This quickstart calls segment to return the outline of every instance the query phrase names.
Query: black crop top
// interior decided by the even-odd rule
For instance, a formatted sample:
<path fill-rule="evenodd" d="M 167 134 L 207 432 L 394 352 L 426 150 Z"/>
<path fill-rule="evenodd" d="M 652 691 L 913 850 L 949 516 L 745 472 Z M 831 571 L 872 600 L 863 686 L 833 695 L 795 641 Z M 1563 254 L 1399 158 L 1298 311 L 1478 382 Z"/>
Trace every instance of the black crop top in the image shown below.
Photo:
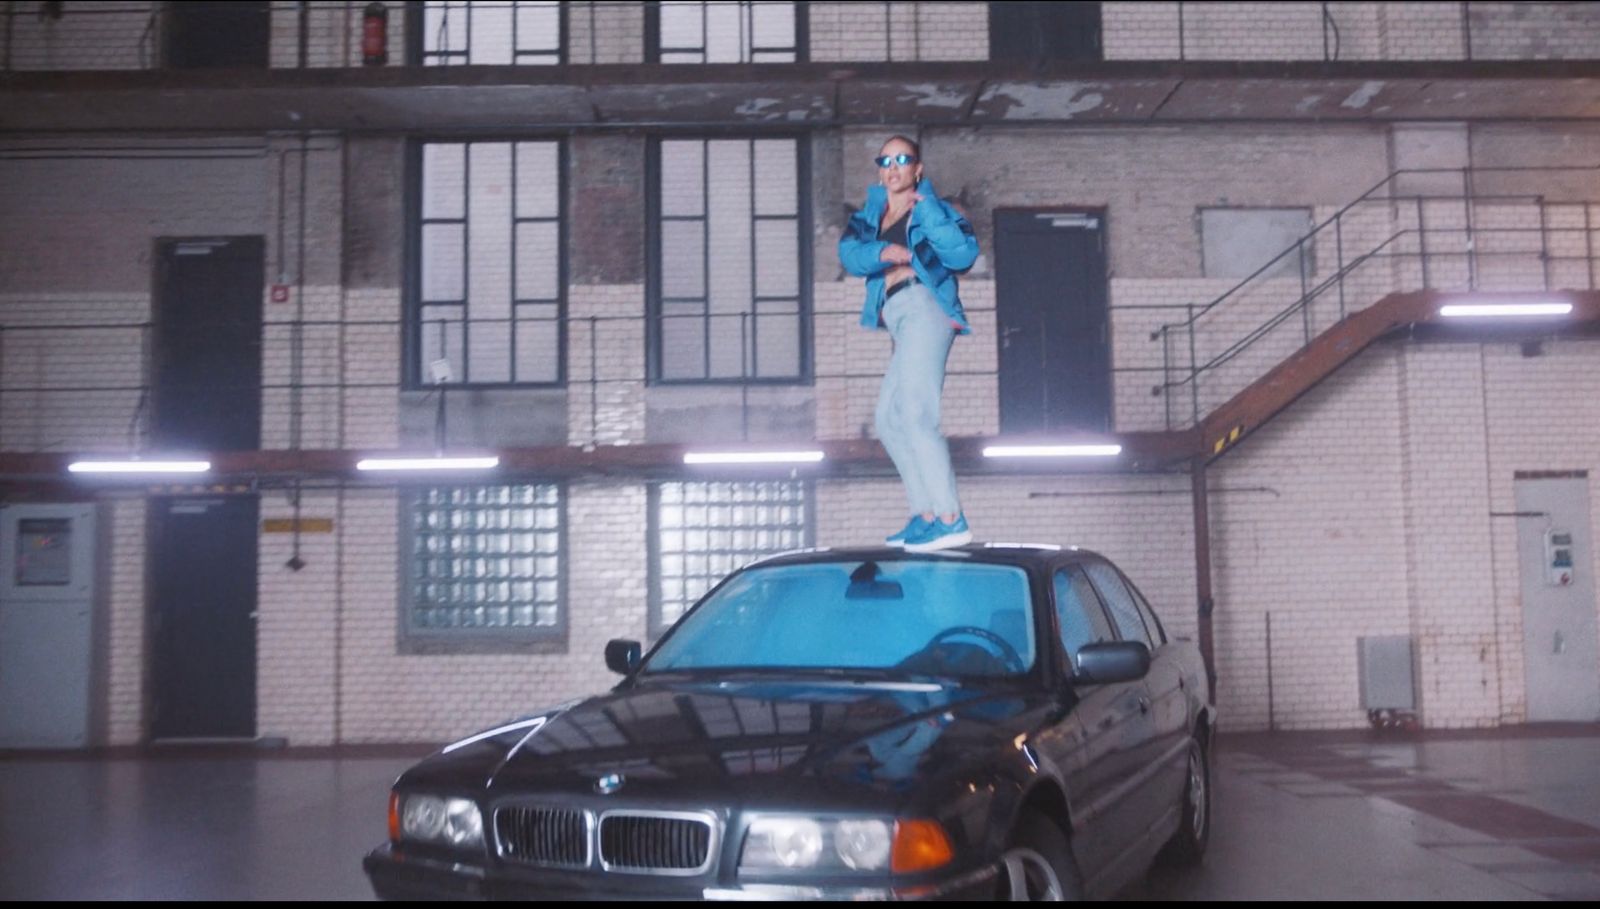
<path fill-rule="evenodd" d="M 880 233 L 880 239 L 889 243 L 898 245 L 910 249 L 907 234 L 907 229 L 909 214 L 909 210 Z"/>

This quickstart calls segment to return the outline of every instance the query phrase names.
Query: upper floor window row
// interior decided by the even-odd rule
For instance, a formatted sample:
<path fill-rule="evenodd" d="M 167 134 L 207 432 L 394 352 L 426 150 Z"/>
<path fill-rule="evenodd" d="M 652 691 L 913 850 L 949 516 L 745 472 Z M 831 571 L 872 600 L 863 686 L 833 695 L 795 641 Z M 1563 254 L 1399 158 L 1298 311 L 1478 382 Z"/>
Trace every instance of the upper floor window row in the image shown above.
<path fill-rule="evenodd" d="M 1025 66 L 1058 60 L 1239 61 L 1435 61 L 1590 60 L 1600 58 L 1593 36 L 1600 23 L 1600 5 L 1577 3 L 1307 3 L 1163 4 L 1072 2 L 893 2 L 820 0 L 328 0 L 304 3 L 258 0 L 147 2 L 84 1 L 73 3 L 0 3 L 0 71 L 401 66 L 608 64 L 712 64 L 818 62 L 990 61 Z"/>

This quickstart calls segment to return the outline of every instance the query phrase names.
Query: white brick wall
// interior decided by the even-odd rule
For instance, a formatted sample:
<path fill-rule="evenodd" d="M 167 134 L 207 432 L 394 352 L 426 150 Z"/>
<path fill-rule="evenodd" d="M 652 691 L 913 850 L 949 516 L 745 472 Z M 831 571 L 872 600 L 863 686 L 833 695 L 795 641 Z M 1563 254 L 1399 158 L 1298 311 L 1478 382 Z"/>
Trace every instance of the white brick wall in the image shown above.
<path fill-rule="evenodd" d="M 1229 728 L 1263 728 L 1269 718 L 1267 616 L 1272 615 L 1271 712 L 1280 728 L 1349 727 L 1366 722 L 1358 703 L 1356 637 L 1407 632 L 1405 541 L 1397 387 L 1398 367 L 1395 347 L 1372 349 L 1316 388 L 1213 469 L 1210 480 L 1220 706 Z"/>
<path fill-rule="evenodd" d="M 446 741 L 530 710 L 603 689 L 612 679 L 601 658 L 605 641 L 615 637 L 646 637 L 646 591 L 644 538 L 645 492 L 641 485 L 582 483 L 568 486 L 568 643 L 564 656 L 502 656 L 403 655 L 396 652 L 399 593 L 395 568 L 398 563 L 397 498 L 393 491 L 346 491 L 343 529 L 338 538 L 343 549 L 342 587 L 343 667 L 340 742 Z"/>
<path fill-rule="evenodd" d="M 1482 355 L 1484 382 L 1481 399 L 1487 414 L 1489 501 L 1494 512 L 1516 511 L 1514 476 L 1517 471 L 1587 470 L 1590 478 L 1591 526 L 1600 529 L 1600 495 L 1596 495 L 1595 478 L 1600 477 L 1600 343 L 1586 340 L 1546 342 L 1543 357 L 1525 358 L 1517 345 L 1485 345 Z M 1495 605 L 1494 614 L 1500 673 L 1500 720 L 1507 722 L 1526 721 L 1526 704 L 1516 521 L 1498 520 L 1491 523 Z M 1600 573 L 1600 552 L 1597 548 L 1593 570 Z"/>
<path fill-rule="evenodd" d="M 810 60 L 820 62 L 987 60 L 989 56 L 987 4 L 951 2 L 938 3 L 880 2 L 829 3 L 810 3 Z"/>
<path fill-rule="evenodd" d="M 642 3 L 608 2 L 583 2 L 568 3 L 568 61 L 574 64 L 605 64 L 638 63 L 644 61 L 644 8 Z"/>
<path fill-rule="evenodd" d="M 642 285 L 573 285 L 569 291 L 568 347 L 569 353 L 568 406 L 569 443 L 574 445 L 639 443 L 645 440 L 645 352 L 644 289 Z"/>
<path fill-rule="evenodd" d="M 1483 348 L 1475 345 L 1410 346 L 1403 349 L 1400 394 L 1405 447 L 1403 465 L 1412 634 L 1416 636 L 1419 706 L 1430 727 L 1495 723 L 1501 714 L 1492 565 L 1485 555 L 1490 546 L 1486 413 L 1483 406 Z"/>
<path fill-rule="evenodd" d="M 262 534 L 259 538 L 259 564 L 257 642 L 257 731 L 263 737 L 282 737 L 301 745 L 323 745 L 335 743 L 343 622 L 342 595 L 347 579 L 338 537 L 332 534 L 300 534 L 299 556 L 305 565 L 298 572 L 285 565 L 295 554 L 293 533 Z M 333 491 L 307 491 L 300 496 L 300 519 L 333 518 L 335 535 L 342 532 L 344 493 Z M 263 493 L 259 507 L 261 519 L 293 519 L 297 514 L 287 491 Z"/>
<path fill-rule="evenodd" d="M 1471 56 L 1475 60 L 1548 59 L 1593 59 L 1600 54 L 1600 9 L 1588 3 L 1549 3 L 1477 2 L 1469 6 L 1472 39 Z"/>
<path fill-rule="evenodd" d="M 109 510 L 111 529 L 103 538 L 110 541 L 110 593 L 108 599 L 110 612 L 107 678 L 107 743 L 114 745 L 136 744 L 144 735 L 145 680 L 147 671 L 145 656 L 146 605 L 145 601 L 146 533 L 146 503 L 142 498 L 121 497 L 114 499 Z"/>

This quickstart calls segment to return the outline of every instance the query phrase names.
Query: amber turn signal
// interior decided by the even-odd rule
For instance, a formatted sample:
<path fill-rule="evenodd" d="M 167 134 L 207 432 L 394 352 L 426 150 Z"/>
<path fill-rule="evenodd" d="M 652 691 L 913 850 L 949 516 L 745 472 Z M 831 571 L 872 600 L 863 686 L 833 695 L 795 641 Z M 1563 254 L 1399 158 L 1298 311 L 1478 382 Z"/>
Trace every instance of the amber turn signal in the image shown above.
<path fill-rule="evenodd" d="M 930 870 L 948 864 L 953 858 L 953 849 L 941 825 L 934 820 L 896 820 L 891 861 L 891 872 L 898 874 Z"/>

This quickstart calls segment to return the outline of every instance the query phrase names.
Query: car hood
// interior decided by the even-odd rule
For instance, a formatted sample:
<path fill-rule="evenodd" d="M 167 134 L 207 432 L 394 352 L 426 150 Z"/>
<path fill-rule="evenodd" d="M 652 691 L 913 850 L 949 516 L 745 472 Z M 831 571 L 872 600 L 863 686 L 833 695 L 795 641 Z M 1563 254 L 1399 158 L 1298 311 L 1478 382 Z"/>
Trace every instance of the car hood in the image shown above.
<path fill-rule="evenodd" d="M 860 808 L 863 791 L 876 792 L 891 803 L 917 782 L 957 772 L 1015 746 L 1012 739 L 1033 725 L 1030 715 L 1046 705 L 1020 688 L 976 688 L 929 683 L 744 681 L 645 683 L 592 698 L 464 740 L 429 759 L 408 775 L 411 782 L 457 788 L 487 787 L 492 793 L 536 792 L 593 795 L 601 778 L 616 774 L 631 798 L 703 803 L 734 798 L 750 806 L 768 798 L 782 802 L 808 789 L 808 803 L 837 799 L 841 806 Z"/>

